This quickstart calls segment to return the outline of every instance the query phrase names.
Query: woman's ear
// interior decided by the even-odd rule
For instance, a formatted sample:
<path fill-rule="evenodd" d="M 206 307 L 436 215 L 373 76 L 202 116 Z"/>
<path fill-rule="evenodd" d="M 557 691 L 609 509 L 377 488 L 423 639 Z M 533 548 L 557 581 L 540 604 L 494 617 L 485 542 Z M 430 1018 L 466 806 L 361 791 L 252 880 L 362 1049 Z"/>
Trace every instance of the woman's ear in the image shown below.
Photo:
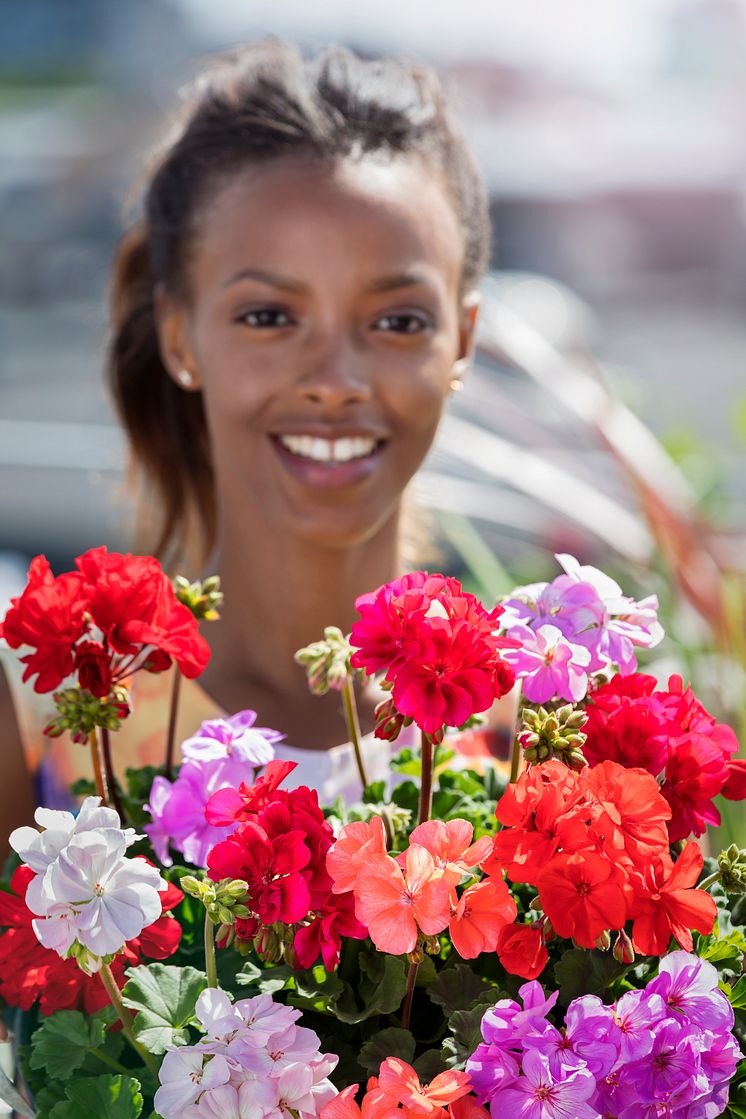
<path fill-rule="evenodd" d="M 462 301 L 460 313 L 458 355 L 453 367 L 453 380 L 460 382 L 468 370 L 474 353 L 476 341 L 476 330 L 481 299 L 480 293 L 476 290 L 467 294 Z"/>
<path fill-rule="evenodd" d="M 155 319 L 160 355 L 163 365 L 171 378 L 185 391 L 198 391 L 201 387 L 189 338 L 186 309 L 182 303 L 166 290 L 163 284 L 157 284 L 154 295 Z"/>

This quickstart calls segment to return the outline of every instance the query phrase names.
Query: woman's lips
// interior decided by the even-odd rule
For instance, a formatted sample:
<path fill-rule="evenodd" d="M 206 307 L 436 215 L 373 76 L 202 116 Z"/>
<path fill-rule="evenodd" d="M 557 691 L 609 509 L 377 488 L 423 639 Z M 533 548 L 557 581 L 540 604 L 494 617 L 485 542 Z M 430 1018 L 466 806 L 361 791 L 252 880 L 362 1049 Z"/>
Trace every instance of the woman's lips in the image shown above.
<path fill-rule="evenodd" d="M 379 441 L 371 453 L 363 457 L 351 459 L 347 461 L 319 461 L 290 451 L 277 436 L 271 436 L 271 443 L 279 459 L 291 475 L 306 486 L 323 489 L 354 485 L 365 480 L 377 469 L 386 446 L 386 441 Z"/>

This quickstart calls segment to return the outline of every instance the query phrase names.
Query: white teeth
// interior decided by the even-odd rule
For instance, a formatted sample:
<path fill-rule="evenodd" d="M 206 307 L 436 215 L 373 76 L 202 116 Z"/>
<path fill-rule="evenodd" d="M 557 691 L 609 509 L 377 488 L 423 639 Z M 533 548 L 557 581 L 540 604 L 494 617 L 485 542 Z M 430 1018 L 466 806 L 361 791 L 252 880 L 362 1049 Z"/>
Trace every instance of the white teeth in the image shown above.
<path fill-rule="evenodd" d="M 321 462 L 345 462 L 369 456 L 375 449 L 377 440 L 361 437 L 330 440 L 304 435 L 281 435 L 278 440 L 286 449 L 299 456 Z"/>

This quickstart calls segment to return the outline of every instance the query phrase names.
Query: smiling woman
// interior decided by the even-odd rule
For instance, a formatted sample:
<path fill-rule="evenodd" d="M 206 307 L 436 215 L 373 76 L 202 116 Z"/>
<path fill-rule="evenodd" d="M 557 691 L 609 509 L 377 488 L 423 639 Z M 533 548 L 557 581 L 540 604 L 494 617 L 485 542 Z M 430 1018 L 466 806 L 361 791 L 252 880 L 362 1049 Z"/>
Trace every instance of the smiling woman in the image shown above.
<path fill-rule="evenodd" d="M 476 288 L 486 264 L 489 240 L 485 191 L 433 72 L 393 60 L 367 61 L 336 47 L 307 60 L 290 45 L 274 42 L 241 49 L 200 75 L 167 144 L 157 155 L 146 187 L 142 217 L 123 237 L 115 267 L 109 377 L 130 444 L 153 550 L 173 566 L 189 561 L 221 576 L 228 610 L 210 630 L 211 663 L 184 703 L 184 720 L 254 706 L 265 724 L 279 726 L 306 760 L 296 777 L 335 793 L 328 766 L 345 768 L 347 746 L 333 749 L 343 736 L 337 697 L 312 698 L 292 655 L 331 624 L 350 629 L 356 596 L 401 574 L 402 495 L 432 444 L 449 392 L 460 383 L 471 353 L 478 302 Z M 159 695 L 141 697 L 151 735 L 159 722 L 152 710 L 168 689 L 161 682 Z M 142 720 L 128 719 L 119 741 L 144 733 Z M 370 728 L 374 698 L 363 696 L 361 719 Z"/>

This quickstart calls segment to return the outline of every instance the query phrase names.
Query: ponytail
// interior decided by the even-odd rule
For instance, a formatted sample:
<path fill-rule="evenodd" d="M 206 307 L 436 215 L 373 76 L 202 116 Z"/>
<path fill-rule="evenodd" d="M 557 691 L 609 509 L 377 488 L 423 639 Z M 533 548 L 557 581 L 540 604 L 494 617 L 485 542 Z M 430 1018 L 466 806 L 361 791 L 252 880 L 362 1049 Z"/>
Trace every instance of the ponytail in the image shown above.
<path fill-rule="evenodd" d="M 112 332 L 108 356 L 108 377 L 118 414 L 129 436 L 133 473 L 138 493 L 138 549 L 158 556 L 166 565 L 190 561 L 200 565 L 213 547 L 215 534 L 215 506 L 212 465 L 201 393 L 186 393 L 173 382 L 161 360 L 155 318 L 155 284 L 144 226 L 140 224 L 127 231 L 119 244 L 114 266 L 111 299 Z"/>

